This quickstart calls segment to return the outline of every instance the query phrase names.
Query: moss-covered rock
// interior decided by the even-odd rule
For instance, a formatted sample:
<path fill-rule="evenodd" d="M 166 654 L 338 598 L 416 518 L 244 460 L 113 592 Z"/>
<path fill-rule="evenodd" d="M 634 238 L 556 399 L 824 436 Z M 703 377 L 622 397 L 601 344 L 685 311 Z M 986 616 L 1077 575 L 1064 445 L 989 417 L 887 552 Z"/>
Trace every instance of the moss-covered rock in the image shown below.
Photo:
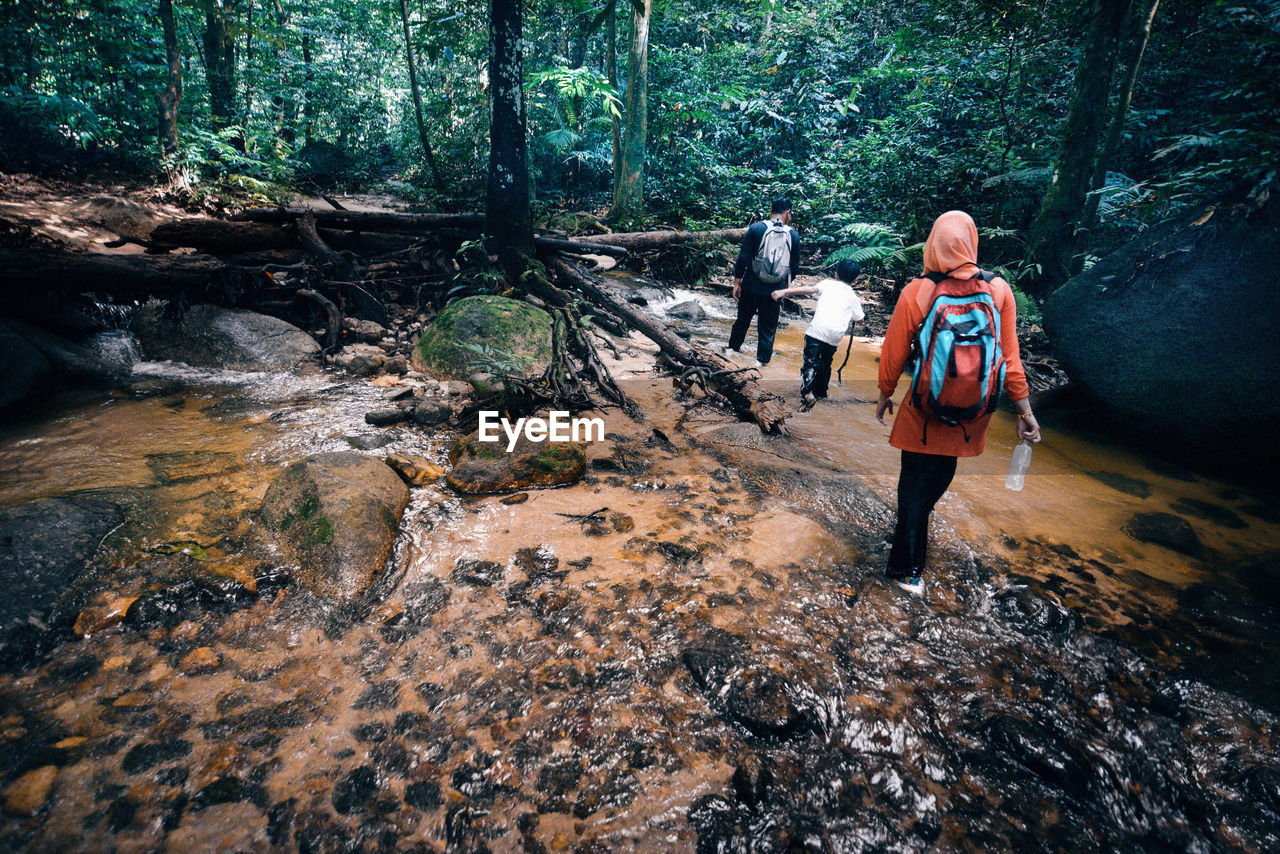
<path fill-rule="evenodd" d="M 522 434 L 513 450 L 507 453 L 505 437 L 501 442 L 479 442 L 477 432 L 458 439 L 448 455 L 452 468 L 447 477 L 448 484 L 460 491 L 473 494 L 510 492 L 530 488 L 559 486 L 575 482 L 583 475 L 586 465 L 585 449 L 581 443 L 549 442 L 531 442 Z"/>
<path fill-rule="evenodd" d="M 551 318 L 546 312 L 523 302 L 485 294 L 451 302 L 423 332 L 414 348 L 412 362 L 414 368 L 451 379 L 471 381 L 481 387 L 488 376 L 505 374 L 530 377 L 542 374 L 551 359 L 552 333 Z"/>
<path fill-rule="evenodd" d="M 353 452 L 317 454 L 290 465 L 272 484 L 258 513 L 285 555 L 299 566 L 298 583 L 315 593 L 343 602 L 354 600 L 376 581 L 389 557 L 401 517 L 408 502 L 408 488 L 392 469 L 376 458 Z"/>

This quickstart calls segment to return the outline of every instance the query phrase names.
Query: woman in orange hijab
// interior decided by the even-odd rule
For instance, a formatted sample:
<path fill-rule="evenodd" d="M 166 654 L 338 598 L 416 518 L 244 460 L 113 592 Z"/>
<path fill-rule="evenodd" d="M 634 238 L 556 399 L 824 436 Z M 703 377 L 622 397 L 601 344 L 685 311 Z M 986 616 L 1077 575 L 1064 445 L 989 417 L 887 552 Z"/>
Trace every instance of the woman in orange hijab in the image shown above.
<path fill-rule="evenodd" d="M 934 315 L 935 291 L 945 287 L 947 294 L 961 299 L 986 292 L 999 315 L 999 344 L 1005 361 L 1004 391 L 1018 409 L 1018 437 L 1039 443 L 1041 432 L 1029 406 L 1029 391 L 1020 359 L 1016 329 L 1016 303 L 1010 286 L 1000 277 L 983 273 L 977 265 L 977 229 L 969 214 L 951 210 L 936 219 L 925 246 L 923 275 L 910 282 L 899 297 L 883 343 L 879 368 L 879 397 L 875 415 L 883 425 L 886 413 L 893 414 L 895 406 L 892 397 L 926 317 Z M 920 596 L 923 592 L 928 523 L 931 512 L 952 481 L 958 458 L 982 454 L 990 410 L 962 423 L 948 423 L 918 404 L 917 395 L 897 408 L 889 443 L 902 451 L 898 493 L 898 516 L 886 574 L 903 588 Z"/>

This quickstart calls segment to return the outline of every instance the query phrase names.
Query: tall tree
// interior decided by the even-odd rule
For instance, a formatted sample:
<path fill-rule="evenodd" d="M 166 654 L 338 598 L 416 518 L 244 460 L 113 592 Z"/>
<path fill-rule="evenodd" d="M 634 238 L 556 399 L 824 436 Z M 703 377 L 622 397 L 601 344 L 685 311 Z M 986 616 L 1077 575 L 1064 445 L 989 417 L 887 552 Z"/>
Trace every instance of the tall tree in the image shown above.
<path fill-rule="evenodd" d="M 522 47 L 523 24 L 521 0 L 490 0 L 489 45 L 490 119 L 490 152 L 488 173 L 485 230 L 502 265 L 514 283 L 518 280 L 533 249 Z"/>
<path fill-rule="evenodd" d="M 614 164 L 615 174 L 614 197 L 608 218 L 615 220 L 634 218 L 642 214 L 644 201 L 643 191 L 647 133 L 648 55 L 652 0 L 633 0 L 631 36 L 628 57 L 626 94 L 624 104 L 625 125 L 621 142 L 621 160 Z"/>
<path fill-rule="evenodd" d="M 179 145 L 178 128 L 178 110 L 183 94 L 181 56 L 177 40 L 172 0 L 159 0 L 159 10 L 166 56 L 166 86 L 157 96 L 159 112 L 159 136 L 163 158 L 169 160 L 177 153 Z"/>
<path fill-rule="evenodd" d="M 1105 139 L 1097 156 L 1091 183 L 1091 192 L 1087 199 L 1081 222 L 1085 229 L 1091 229 L 1095 223 L 1100 199 L 1099 191 L 1105 184 L 1106 174 L 1113 162 L 1122 137 L 1144 53 L 1149 39 L 1159 0 L 1137 0 L 1132 5 L 1126 35 L 1119 52 L 1123 72 L 1113 106 Z"/>
<path fill-rule="evenodd" d="M 406 47 L 406 56 L 418 135 L 437 189 L 442 194 L 446 192 L 444 180 L 438 167 L 425 125 L 422 99 L 418 80 L 418 70 L 409 21 L 407 0 L 399 0 L 399 4 Z"/>
<path fill-rule="evenodd" d="M 1066 280 L 1074 271 L 1075 230 L 1091 184 L 1100 138 L 1104 128 L 1115 63 L 1118 37 L 1131 0 L 1094 0 L 1088 33 L 1074 79 L 1072 94 L 1049 187 L 1031 229 L 1030 242 L 1032 255 L 1042 268 L 1032 288 L 1036 293 L 1044 293 Z"/>
<path fill-rule="evenodd" d="M 616 14 L 617 0 L 610 0 L 606 13 L 606 45 L 605 58 L 607 79 L 614 92 L 618 91 Z M 612 198 L 617 198 L 620 173 L 618 166 L 621 162 L 622 139 L 621 118 L 615 110 L 610 115 L 613 172 L 612 183 Z"/>
<path fill-rule="evenodd" d="M 220 130 L 235 123 L 235 42 L 230 24 L 233 14 L 235 0 L 204 0 L 204 6 L 206 27 L 203 35 L 204 55 L 212 121 L 215 130 Z"/>

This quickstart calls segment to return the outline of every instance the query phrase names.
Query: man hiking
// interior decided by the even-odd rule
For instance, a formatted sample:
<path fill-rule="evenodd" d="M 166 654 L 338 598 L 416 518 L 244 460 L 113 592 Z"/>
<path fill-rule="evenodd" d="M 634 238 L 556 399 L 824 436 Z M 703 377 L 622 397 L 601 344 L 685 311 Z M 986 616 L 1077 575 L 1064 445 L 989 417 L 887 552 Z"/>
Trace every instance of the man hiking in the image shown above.
<path fill-rule="evenodd" d="M 738 353 L 753 319 L 758 314 L 756 355 L 758 367 L 768 364 L 773 354 L 773 345 L 779 319 L 780 305 L 770 296 L 774 290 L 787 287 L 798 271 L 800 253 L 799 234 L 790 226 L 792 205 L 789 199 L 780 197 L 773 200 L 770 219 L 752 224 L 747 231 L 734 267 L 733 295 L 738 304 L 737 317 L 732 328 L 726 353 Z"/>

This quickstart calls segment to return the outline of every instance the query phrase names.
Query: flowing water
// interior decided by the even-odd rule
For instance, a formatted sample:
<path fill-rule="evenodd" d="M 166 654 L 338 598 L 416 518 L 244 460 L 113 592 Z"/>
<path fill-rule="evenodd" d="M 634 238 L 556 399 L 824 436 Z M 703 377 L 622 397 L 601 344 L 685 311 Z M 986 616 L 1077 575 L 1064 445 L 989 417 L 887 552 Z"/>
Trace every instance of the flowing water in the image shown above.
<path fill-rule="evenodd" d="M 1080 427 L 1077 414 L 1041 412 L 1045 433 L 1022 494 L 1002 488 L 1014 429 L 1003 415 L 993 421 L 986 456 L 966 461 L 935 515 L 927 598 L 908 597 L 881 579 L 898 461 L 873 413 L 876 345 L 855 340 L 844 381 L 816 409 L 793 416 L 790 437 L 762 439 L 709 406 L 674 399 L 670 379 L 639 369 L 623 383 L 647 413 L 641 424 L 609 411 L 607 439 L 589 447 L 590 473 L 577 487 L 532 492 L 524 503 L 460 497 L 441 484 L 413 490 L 386 582 L 365 608 L 338 608 L 290 584 L 279 557 L 258 538 L 253 512 L 279 468 L 311 452 L 362 447 L 443 459 L 448 437 L 405 426 L 371 429 L 362 420 L 387 391 L 316 370 L 293 376 L 204 371 L 140 362 L 128 390 L 68 395 L 0 432 L 0 508 L 71 495 L 126 507 L 125 521 L 107 535 L 78 601 L 84 635 L 49 648 L 38 662 L 0 677 L 0 787 L 52 780 L 35 815 L 5 815 L 0 841 L 5 850 L 634 851 L 1132 850 L 1273 850 L 1280 845 L 1280 759 L 1272 738 L 1280 696 L 1275 588 L 1280 535 L 1274 497 L 1124 450 Z M 1188 523 L 1199 544 L 1176 551 L 1126 534 L 1135 515 L 1168 513 Z M 795 397 L 803 323 L 789 323 L 763 381 Z M 698 293 L 712 316 L 689 330 L 706 341 L 722 340 L 732 304 Z M 114 335 L 102 348 L 130 360 L 128 340 Z M 645 290 L 658 313 L 681 297 Z M 98 619 L 137 597 L 150 607 Z"/>

